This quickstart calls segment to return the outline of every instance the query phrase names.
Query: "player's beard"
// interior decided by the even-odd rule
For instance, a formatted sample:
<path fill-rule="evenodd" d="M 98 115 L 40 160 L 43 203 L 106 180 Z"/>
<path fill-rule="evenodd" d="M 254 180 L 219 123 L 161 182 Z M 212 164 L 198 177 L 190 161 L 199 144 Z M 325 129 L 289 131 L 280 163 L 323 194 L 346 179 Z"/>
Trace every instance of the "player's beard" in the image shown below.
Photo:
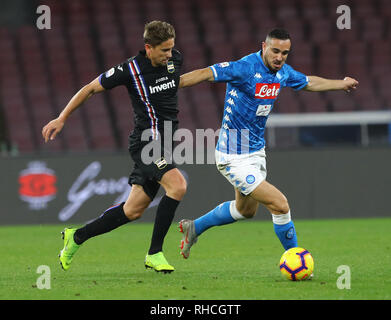
<path fill-rule="evenodd" d="M 268 62 L 268 66 L 272 71 L 277 72 L 281 69 L 284 63 L 285 62 L 272 61 L 270 62 Z"/>
<path fill-rule="evenodd" d="M 272 71 L 274 72 L 278 72 L 282 67 L 284 63 L 285 62 L 281 62 L 276 69 L 274 66 L 272 65 L 274 65 L 274 61 L 270 59 L 268 59 L 265 55 L 264 60 L 265 64 L 267 68 L 268 68 Z"/>
<path fill-rule="evenodd" d="M 273 62 L 271 65 L 270 63 L 268 67 L 270 67 L 268 68 L 275 72 L 279 72 L 277 71 L 281 70 L 282 67 L 284 63 L 282 62 L 279 64 Z"/>

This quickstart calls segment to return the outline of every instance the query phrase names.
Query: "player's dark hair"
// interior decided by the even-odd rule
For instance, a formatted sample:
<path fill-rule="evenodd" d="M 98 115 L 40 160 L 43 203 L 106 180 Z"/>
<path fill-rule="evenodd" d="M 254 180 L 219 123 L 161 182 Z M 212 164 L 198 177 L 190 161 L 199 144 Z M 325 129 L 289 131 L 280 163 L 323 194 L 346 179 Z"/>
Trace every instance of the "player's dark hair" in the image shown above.
<path fill-rule="evenodd" d="M 290 35 L 289 34 L 285 29 L 277 28 L 278 29 L 273 29 L 273 30 L 269 32 L 266 39 L 273 39 L 286 40 L 290 39 Z"/>
<path fill-rule="evenodd" d="M 163 42 L 173 38 L 175 38 L 175 31 L 174 27 L 170 24 L 166 22 L 158 21 L 154 21 L 150 22 L 145 25 L 143 37 L 144 37 L 144 43 L 154 46 L 158 45 Z"/>

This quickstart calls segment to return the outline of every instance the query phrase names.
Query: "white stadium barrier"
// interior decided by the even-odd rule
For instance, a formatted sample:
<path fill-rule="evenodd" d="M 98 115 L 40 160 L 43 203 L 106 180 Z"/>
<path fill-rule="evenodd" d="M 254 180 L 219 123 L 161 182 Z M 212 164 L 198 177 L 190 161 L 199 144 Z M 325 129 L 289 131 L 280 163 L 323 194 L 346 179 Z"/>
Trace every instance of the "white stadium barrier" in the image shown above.
<path fill-rule="evenodd" d="M 362 111 L 358 112 L 312 113 L 286 114 L 271 114 L 267 122 L 268 134 L 268 145 L 273 148 L 276 144 L 275 133 L 275 129 L 279 127 L 295 127 L 314 126 L 359 125 L 361 129 L 361 145 L 366 147 L 369 143 L 368 126 L 374 124 L 391 124 L 391 111 Z"/>

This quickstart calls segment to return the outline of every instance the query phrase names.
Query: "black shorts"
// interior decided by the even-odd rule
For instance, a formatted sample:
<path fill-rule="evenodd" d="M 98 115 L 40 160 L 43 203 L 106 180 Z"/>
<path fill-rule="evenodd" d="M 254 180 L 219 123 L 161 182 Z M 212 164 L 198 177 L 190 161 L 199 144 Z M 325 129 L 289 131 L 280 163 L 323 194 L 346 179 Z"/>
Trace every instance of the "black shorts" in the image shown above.
<path fill-rule="evenodd" d="M 162 153 L 155 158 L 151 163 L 144 163 L 141 156 L 142 154 L 142 146 L 138 147 L 129 149 L 130 154 L 134 162 L 134 167 L 129 177 L 129 184 L 131 185 L 135 184 L 140 185 L 143 187 L 145 193 L 153 200 L 155 197 L 160 187 L 159 181 L 160 181 L 165 173 L 172 169 L 176 168 L 175 164 L 171 162 L 166 160 L 164 156 L 164 150 L 162 147 Z"/>

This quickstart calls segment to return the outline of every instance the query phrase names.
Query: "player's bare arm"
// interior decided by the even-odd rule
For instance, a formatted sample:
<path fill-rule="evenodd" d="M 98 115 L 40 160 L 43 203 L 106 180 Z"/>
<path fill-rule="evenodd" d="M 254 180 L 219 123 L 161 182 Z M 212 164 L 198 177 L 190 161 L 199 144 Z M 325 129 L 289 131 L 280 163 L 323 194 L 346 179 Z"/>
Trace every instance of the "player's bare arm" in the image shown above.
<path fill-rule="evenodd" d="M 72 98 L 67 105 L 56 119 L 54 119 L 44 126 L 42 130 L 42 135 L 45 140 L 45 144 L 49 139 L 53 141 L 56 136 L 62 129 L 65 123 L 69 116 L 87 100 L 93 95 L 100 92 L 106 90 L 100 85 L 98 77 L 79 90 Z"/>
<path fill-rule="evenodd" d="M 309 80 L 307 86 L 303 88 L 303 90 L 310 91 L 320 91 L 339 90 L 343 90 L 349 93 L 351 89 L 356 89 L 359 83 L 358 81 L 350 77 L 346 77 L 342 80 L 338 80 L 328 79 L 316 76 L 308 76 Z"/>
<path fill-rule="evenodd" d="M 201 82 L 206 81 L 213 81 L 214 79 L 213 71 L 208 67 L 204 68 L 195 70 L 182 75 L 181 75 L 180 79 L 179 88 L 193 86 Z"/>

